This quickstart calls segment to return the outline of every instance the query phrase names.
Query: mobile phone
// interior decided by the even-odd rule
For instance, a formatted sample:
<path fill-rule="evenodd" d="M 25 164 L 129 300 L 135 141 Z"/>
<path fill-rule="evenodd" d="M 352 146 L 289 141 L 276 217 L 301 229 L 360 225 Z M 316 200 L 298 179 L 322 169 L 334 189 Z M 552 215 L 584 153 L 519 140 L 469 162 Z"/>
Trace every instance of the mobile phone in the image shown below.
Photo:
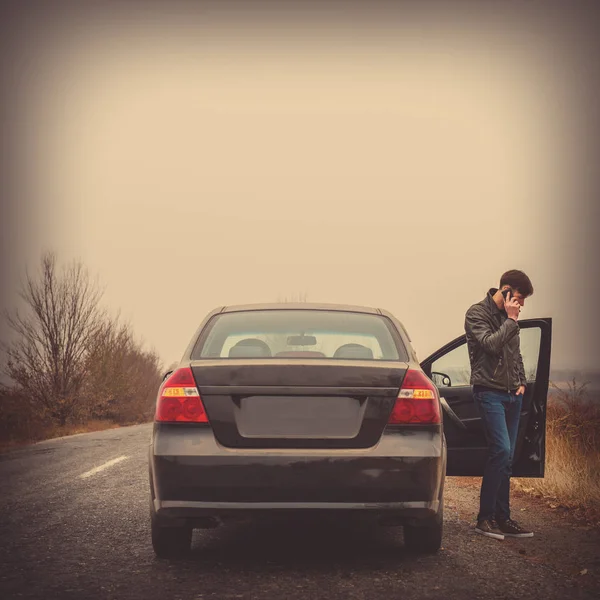
<path fill-rule="evenodd" d="M 510 293 L 512 297 L 513 293 L 513 292 L 512 288 L 507 288 L 509 289 L 504 290 L 501 292 L 504 298 L 505 299 L 506 299 L 508 294 Z"/>

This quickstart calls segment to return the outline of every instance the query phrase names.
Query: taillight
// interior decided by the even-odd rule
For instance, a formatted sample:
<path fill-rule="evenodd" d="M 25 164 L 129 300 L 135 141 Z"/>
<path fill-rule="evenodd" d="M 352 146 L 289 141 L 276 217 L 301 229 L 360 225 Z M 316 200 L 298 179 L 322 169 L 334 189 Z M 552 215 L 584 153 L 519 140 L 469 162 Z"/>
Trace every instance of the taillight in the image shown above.
<path fill-rule="evenodd" d="M 195 382 L 192 372 L 190 368 L 179 368 L 162 385 L 159 392 L 155 416 L 155 421 L 168 422 L 184 422 L 207 423 L 208 419 Z"/>
<path fill-rule="evenodd" d="M 388 424 L 435 424 L 440 423 L 439 399 L 437 389 L 424 373 L 418 370 L 409 370 L 406 374 L 396 402 L 389 419 Z"/>

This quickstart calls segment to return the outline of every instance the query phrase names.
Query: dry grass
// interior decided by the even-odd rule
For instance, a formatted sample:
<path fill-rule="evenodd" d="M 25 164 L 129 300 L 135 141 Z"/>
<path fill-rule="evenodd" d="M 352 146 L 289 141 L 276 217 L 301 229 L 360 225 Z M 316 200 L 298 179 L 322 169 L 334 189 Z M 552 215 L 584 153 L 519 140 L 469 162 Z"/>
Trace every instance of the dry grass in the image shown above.
<path fill-rule="evenodd" d="M 112 418 L 108 414 L 100 418 L 89 415 L 82 411 L 78 418 L 72 420 L 64 425 L 60 425 L 54 421 L 42 410 L 22 394 L 7 388 L 0 388 L 0 451 L 31 444 L 45 440 L 77 434 L 98 431 L 146 422 L 150 420 L 139 414 L 134 414 L 127 418 L 127 412 L 134 412 L 125 410 Z"/>
<path fill-rule="evenodd" d="M 46 431 L 44 439 L 50 439 L 83 433 L 96 432 L 120 427 L 119 425 L 109 420 L 92 420 L 84 424 L 74 425 L 76 424 L 61 426 L 53 426 Z"/>
<path fill-rule="evenodd" d="M 547 414 L 546 469 L 544 479 L 513 479 L 515 489 L 548 499 L 552 505 L 560 505 L 585 511 L 595 520 L 600 519 L 600 402 L 589 398 L 585 386 L 572 381 L 566 389 L 553 386 L 549 398 Z"/>
<path fill-rule="evenodd" d="M 70 424 L 62 426 L 55 425 L 41 426 L 36 426 L 29 436 L 25 435 L 2 440 L 0 438 L 0 452 L 9 449 L 28 445 L 42 441 L 83 433 L 102 431 L 117 428 L 122 426 L 111 421 L 103 420 L 93 420 L 84 424 Z"/>

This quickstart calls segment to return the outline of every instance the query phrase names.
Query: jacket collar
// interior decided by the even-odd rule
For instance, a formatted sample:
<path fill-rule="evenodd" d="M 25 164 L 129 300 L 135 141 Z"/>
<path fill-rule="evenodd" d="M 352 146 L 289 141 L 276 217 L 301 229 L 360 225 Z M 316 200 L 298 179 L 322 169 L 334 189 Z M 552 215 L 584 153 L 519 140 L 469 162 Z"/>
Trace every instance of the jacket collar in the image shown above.
<path fill-rule="evenodd" d="M 499 308 L 493 298 L 494 295 L 498 292 L 498 288 L 491 288 L 488 292 L 486 297 L 486 301 L 489 307 L 493 314 L 501 314 L 505 312 L 504 310 Z"/>

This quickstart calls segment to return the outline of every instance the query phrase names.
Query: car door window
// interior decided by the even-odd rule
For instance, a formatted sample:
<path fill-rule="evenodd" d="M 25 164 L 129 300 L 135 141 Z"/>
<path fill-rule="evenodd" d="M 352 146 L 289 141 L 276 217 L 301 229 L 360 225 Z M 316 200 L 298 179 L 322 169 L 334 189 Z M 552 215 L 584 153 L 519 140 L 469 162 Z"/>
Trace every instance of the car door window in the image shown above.
<path fill-rule="evenodd" d="M 542 332 L 540 327 L 531 327 L 520 330 L 520 345 L 524 366 L 527 381 L 533 382 L 536 378 L 539 354 L 540 353 L 541 335 Z"/>
<path fill-rule="evenodd" d="M 433 362 L 431 368 L 433 381 L 438 386 L 449 387 L 470 386 L 470 381 L 471 369 L 467 345 L 464 343 L 445 354 L 437 360 Z"/>

